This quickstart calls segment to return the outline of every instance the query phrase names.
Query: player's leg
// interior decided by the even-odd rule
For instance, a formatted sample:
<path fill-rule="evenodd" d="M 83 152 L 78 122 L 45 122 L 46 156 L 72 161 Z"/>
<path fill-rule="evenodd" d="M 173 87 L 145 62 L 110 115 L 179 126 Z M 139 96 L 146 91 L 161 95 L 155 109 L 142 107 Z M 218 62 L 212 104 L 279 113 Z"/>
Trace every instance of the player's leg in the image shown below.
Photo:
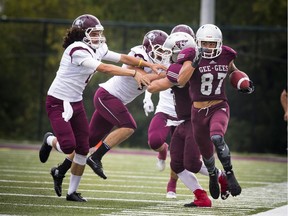
<path fill-rule="evenodd" d="M 209 191 L 211 195 L 214 199 L 218 199 L 220 194 L 220 188 L 218 182 L 218 176 L 219 172 L 215 165 L 214 148 L 213 144 L 210 139 L 209 119 L 206 115 L 207 111 L 204 109 L 201 110 L 196 108 L 192 107 L 192 113 L 191 117 L 192 123 L 192 128 L 195 140 L 195 141 L 198 145 L 204 163 L 208 171 L 209 175 Z"/>
<path fill-rule="evenodd" d="M 157 112 L 153 117 L 149 125 L 148 132 L 148 144 L 152 150 L 158 152 L 157 161 L 156 166 L 159 171 L 163 171 L 164 170 L 166 165 L 165 164 L 166 159 L 168 150 L 168 145 L 166 142 L 166 140 L 170 132 L 170 127 L 166 126 L 168 115 L 160 112 Z"/>
<path fill-rule="evenodd" d="M 185 170 L 178 174 L 179 179 L 183 182 L 183 184 L 187 187 L 194 193 L 195 197 L 194 201 L 190 203 L 183 205 L 186 207 L 211 207 L 212 205 L 212 203 L 208 196 L 206 192 L 199 183 L 198 180 L 194 174 L 185 169 Z"/>
<path fill-rule="evenodd" d="M 195 196 L 195 200 L 192 202 L 183 206 L 187 207 L 211 207 L 212 204 L 210 199 L 208 197 L 206 191 L 202 188 L 197 179 L 194 173 L 198 173 L 201 170 L 203 162 L 201 161 L 200 152 L 198 146 L 195 141 L 194 138 L 191 121 L 189 120 L 181 124 L 184 126 L 182 132 L 185 139 L 184 138 L 183 156 L 183 164 L 185 169 L 180 173 L 178 175 L 182 182 L 193 192 Z M 208 174 L 207 168 L 206 171 Z"/>
<path fill-rule="evenodd" d="M 55 98 L 51 96 L 47 96 L 46 103 L 46 109 L 51 125 L 56 136 L 55 137 L 53 133 L 49 132 L 44 135 L 43 144 L 39 152 L 40 162 L 46 162 L 49 156 L 52 149 L 53 148 L 62 153 L 63 153 L 62 149 L 68 149 L 64 146 L 68 146 L 71 144 L 76 146 L 76 143 L 70 122 L 66 122 L 62 117 L 62 114 L 64 110 L 63 105 L 63 101 Z M 50 174 L 52 175 L 54 183 L 54 189 L 58 197 L 62 195 L 62 183 L 65 176 L 66 172 L 70 169 L 74 155 L 74 151 L 71 155 L 67 155 L 65 159 L 62 164 L 57 167 L 52 167 Z M 59 137 L 61 141 L 58 141 L 57 137 Z M 66 139 L 61 139 L 64 137 Z M 62 147 L 60 147 L 60 142 Z"/>
<path fill-rule="evenodd" d="M 181 173 L 184 169 L 183 158 L 184 144 L 184 140 L 182 132 L 181 134 L 182 129 L 182 125 L 178 125 L 174 131 L 170 142 L 170 163 L 171 173 L 170 180 L 167 185 L 167 192 L 166 197 L 169 198 L 176 198 L 176 185 L 178 178 L 178 173 Z M 175 173 L 176 176 L 171 176 Z"/>
<path fill-rule="evenodd" d="M 178 177 L 176 173 L 171 169 L 170 170 L 170 178 L 167 184 L 166 191 L 166 198 L 170 199 L 174 199 L 177 198 L 176 188 L 177 186 Z"/>
<path fill-rule="evenodd" d="M 83 103 L 75 103 L 75 109 L 73 117 L 70 121 L 72 126 L 76 142 L 75 154 L 72 162 L 71 169 L 70 181 L 68 190 L 66 200 L 70 201 L 74 201 L 83 202 L 88 201 L 82 197 L 80 193 L 77 193 L 78 188 L 85 168 L 87 155 L 89 151 L 89 125 L 84 108 Z"/>
<path fill-rule="evenodd" d="M 87 160 L 87 164 L 91 167 L 94 172 L 102 178 L 106 179 L 107 178 L 103 171 L 101 159 L 108 151 L 122 142 L 132 135 L 137 127 L 136 123 L 132 116 L 125 105 L 117 98 L 107 92 L 103 89 L 98 89 L 95 95 L 94 99 L 94 103 L 95 107 L 101 116 L 109 123 L 117 128 L 110 133 L 100 142 L 96 151 L 89 156 Z M 95 125 L 95 127 L 102 127 L 101 122 L 99 125 Z M 89 125 L 94 124 L 92 120 Z M 95 144 L 90 141 L 90 145 Z"/>
<path fill-rule="evenodd" d="M 65 175 L 71 167 L 75 152 L 74 152 L 71 154 L 66 156 L 66 157 L 62 163 L 55 167 L 52 167 L 50 173 L 53 179 L 54 185 L 54 190 L 58 197 L 59 195 L 59 198 L 62 194 L 62 186 L 63 180 L 65 177 Z"/>
<path fill-rule="evenodd" d="M 228 189 L 230 192 L 232 196 L 236 196 L 240 194 L 241 192 L 241 187 L 238 182 L 236 178 L 232 169 L 232 165 L 229 147 L 225 141 L 224 136 L 226 132 L 229 120 L 229 108 L 228 103 L 224 102 L 220 104 L 217 104 L 216 106 L 212 108 L 215 109 L 213 116 L 211 117 L 210 124 L 210 133 L 211 139 L 214 144 L 217 154 L 218 157 L 225 171 L 227 177 L 228 185 Z"/>

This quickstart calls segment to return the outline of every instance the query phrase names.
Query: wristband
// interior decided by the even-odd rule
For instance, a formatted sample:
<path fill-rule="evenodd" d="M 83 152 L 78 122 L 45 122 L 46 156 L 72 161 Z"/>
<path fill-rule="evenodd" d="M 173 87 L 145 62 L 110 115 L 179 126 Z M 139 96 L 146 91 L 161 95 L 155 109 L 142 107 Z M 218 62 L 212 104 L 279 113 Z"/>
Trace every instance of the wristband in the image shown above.
<path fill-rule="evenodd" d="M 140 67 L 142 62 L 142 58 L 139 62 L 138 67 Z"/>

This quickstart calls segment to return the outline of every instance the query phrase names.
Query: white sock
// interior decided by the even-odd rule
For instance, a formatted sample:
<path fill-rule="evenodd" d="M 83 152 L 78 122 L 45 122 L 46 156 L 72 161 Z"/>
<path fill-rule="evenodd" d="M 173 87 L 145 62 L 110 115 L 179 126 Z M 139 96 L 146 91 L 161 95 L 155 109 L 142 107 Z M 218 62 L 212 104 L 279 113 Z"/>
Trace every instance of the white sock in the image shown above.
<path fill-rule="evenodd" d="M 55 138 L 55 136 L 51 136 L 53 135 L 47 137 L 47 144 L 50 146 L 52 146 L 53 141 Z"/>
<path fill-rule="evenodd" d="M 59 142 L 57 142 L 56 145 L 56 150 L 61 153 L 63 153 L 63 151 L 61 150 Z"/>
<path fill-rule="evenodd" d="M 202 165 L 199 171 L 200 174 L 207 176 L 209 176 L 208 170 L 207 169 L 204 163 L 202 161 Z"/>
<path fill-rule="evenodd" d="M 222 174 L 222 170 L 220 169 L 218 169 L 219 173 L 218 171 L 218 179 Z"/>
<path fill-rule="evenodd" d="M 82 176 L 79 176 L 73 175 L 71 172 L 70 181 L 68 192 L 68 195 L 72 194 L 73 192 L 77 191 L 78 187 L 79 187 L 80 181 Z"/>
<path fill-rule="evenodd" d="M 180 179 L 184 184 L 184 185 L 188 188 L 193 192 L 198 189 L 204 190 L 203 189 L 199 183 L 195 175 L 191 172 L 185 169 L 185 170 L 180 173 L 177 174 Z"/>

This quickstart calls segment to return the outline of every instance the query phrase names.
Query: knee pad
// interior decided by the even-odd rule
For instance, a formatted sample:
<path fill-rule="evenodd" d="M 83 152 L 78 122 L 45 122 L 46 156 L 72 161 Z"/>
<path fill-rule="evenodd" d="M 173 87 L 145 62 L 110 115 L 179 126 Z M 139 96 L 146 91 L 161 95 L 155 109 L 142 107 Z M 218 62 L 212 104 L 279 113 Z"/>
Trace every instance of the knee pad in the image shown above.
<path fill-rule="evenodd" d="M 223 145 L 224 140 L 223 136 L 219 135 L 214 135 L 211 137 L 211 141 L 214 143 L 215 147 L 220 146 L 218 145 Z"/>
<path fill-rule="evenodd" d="M 171 160 L 170 164 L 170 168 L 177 174 L 183 171 L 184 169 L 183 163 L 175 161 L 173 161 Z"/>
<path fill-rule="evenodd" d="M 86 163 L 86 156 L 78 154 L 75 153 L 75 155 L 73 159 L 73 162 L 80 165 L 84 166 Z"/>
<path fill-rule="evenodd" d="M 155 150 L 160 148 L 165 141 L 166 140 L 161 139 L 161 137 L 157 135 L 153 136 L 155 135 L 151 135 L 150 137 L 149 135 L 149 139 L 148 142 L 151 149 Z"/>
<path fill-rule="evenodd" d="M 194 163 L 184 164 L 184 168 L 189 171 L 196 174 L 197 173 L 198 173 L 201 168 L 202 164 L 203 163 L 199 160 L 195 160 L 195 161 Z"/>
<path fill-rule="evenodd" d="M 61 146 L 61 150 L 64 152 L 62 153 L 69 154 L 73 153 L 74 149 L 75 151 L 75 146 L 71 145 L 64 145 L 66 146 Z"/>
<path fill-rule="evenodd" d="M 226 143 L 223 137 L 224 136 L 218 135 L 213 135 L 211 138 L 211 140 L 214 144 L 219 158 L 219 156 L 223 157 L 221 158 L 230 157 L 230 151 L 227 144 Z"/>

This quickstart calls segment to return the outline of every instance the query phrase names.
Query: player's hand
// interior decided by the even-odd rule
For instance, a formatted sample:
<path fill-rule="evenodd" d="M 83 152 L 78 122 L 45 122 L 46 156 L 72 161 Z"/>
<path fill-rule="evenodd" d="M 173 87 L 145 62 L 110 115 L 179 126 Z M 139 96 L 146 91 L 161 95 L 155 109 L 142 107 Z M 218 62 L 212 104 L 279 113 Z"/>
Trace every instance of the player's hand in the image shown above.
<path fill-rule="evenodd" d="M 242 93 L 249 94 L 253 93 L 255 89 L 255 87 L 252 81 L 250 79 L 249 84 L 250 84 L 248 88 L 244 89 L 243 89 L 237 90 Z"/>
<path fill-rule="evenodd" d="M 138 85 L 138 89 L 142 90 L 143 86 L 147 86 L 151 83 L 150 82 L 149 78 L 143 75 L 138 71 L 135 73 L 134 79 L 137 81 Z"/>
<path fill-rule="evenodd" d="M 143 106 L 146 117 L 147 115 L 148 117 L 149 113 L 154 112 L 154 105 L 151 99 L 152 98 L 144 98 L 143 102 Z"/>
<path fill-rule="evenodd" d="M 159 64 L 152 64 L 150 67 L 154 73 L 155 71 L 156 74 L 160 74 L 162 72 L 166 72 L 167 69 L 168 68 L 163 65 Z"/>
<path fill-rule="evenodd" d="M 208 50 L 205 48 L 196 48 L 195 51 L 196 51 L 195 56 L 192 62 L 192 66 L 193 68 L 197 68 L 200 63 L 202 59 L 202 55 L 205 50 Z"/>

